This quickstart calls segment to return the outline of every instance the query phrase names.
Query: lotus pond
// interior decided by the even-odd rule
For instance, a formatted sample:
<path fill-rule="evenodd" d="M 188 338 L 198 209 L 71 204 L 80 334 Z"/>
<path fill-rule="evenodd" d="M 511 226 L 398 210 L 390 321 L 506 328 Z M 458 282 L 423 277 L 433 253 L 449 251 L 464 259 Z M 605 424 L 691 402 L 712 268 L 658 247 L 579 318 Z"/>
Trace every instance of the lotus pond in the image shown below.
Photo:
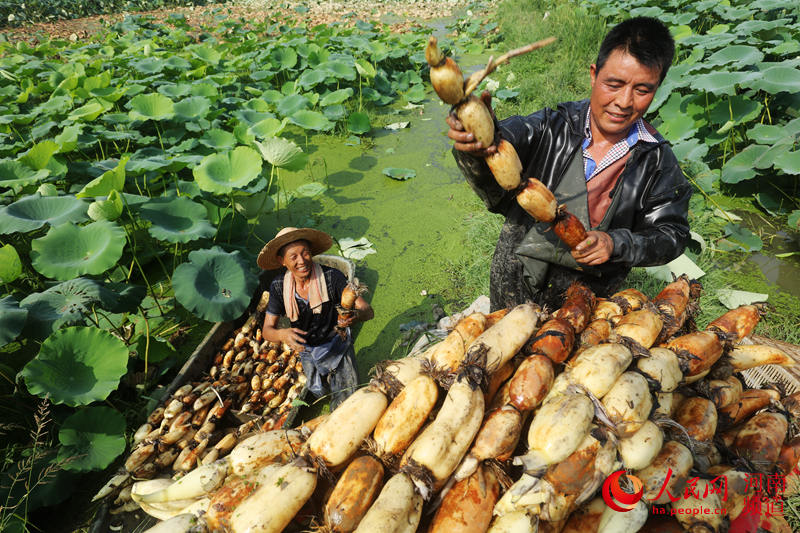
<path fill-rule="evenodd" d="M 314 225 L 334 235 L 337 251 L 354 260 L 377 317 L 355 330 L 361 378 L 375 362 L 404 353 L 415 334 L 442 313 L 455 312 L 488 288 L 487 266 L 500 221 L 484 212 L 452 163 L 443 120 L 448 110 L 428 89 L 422 47 L 432 31 L 464 67 L 484 64 L 491 50 L 523 45 L 478 2 L 462 5 L 457 17 L 395 31 L 379 21 L 348 19 L 341 23 L 308 27 L 285 15 L 259 22 L 240 20 L 220 9 L 213 24 L 198 29 L 176 14 L 159 23 L 135 15 L 82 42 L 0 43 L 0 277 L 4 288 L 0 301 L 0 426 L 7 442 L 0 494 L 0 529 L 24 530 L 70 496 L 66 487 L 82 487 L 65 505 L 86 503 L 124 453 L 131 429 L 139 425 L 179 367 L 213 322 L 239 317 L 257 284 L 256 253 L 280 227 Z M 744 259 L 754 252 L 793 269 L 797 256 L 798 115 L 797 6 L 776 0 L 764 7 L 696 2 L 690 14 L 676 1 L 664 5 L 642 0 L 613 5 L 594 0 L 584 8 L 610 22 L 626 13 L 656 15 L 672 23 L 681 52 L 650 117 L 673 143 L 698 191 L 691 206 L 699 248 L 685 257 L 707 270 L 714 264 L 736 265 L 742 278 Z M 488 80 L 500 117 L 554 103 L 526 101 L 526 76 L 514 77 L 515 63 Z M 545 51 L 530 60 L 546 73 L 558 51 Z M 761 292 L 761 288 L 732 276 L 716 283 Z M 789 240 L 772 253 L 770 236 L 781 231 Z M 765 230 L 753 213 L 769 217 L 774 226 Z M 80 520 L 87 523 L 94 510 L 88 507 Z"/>

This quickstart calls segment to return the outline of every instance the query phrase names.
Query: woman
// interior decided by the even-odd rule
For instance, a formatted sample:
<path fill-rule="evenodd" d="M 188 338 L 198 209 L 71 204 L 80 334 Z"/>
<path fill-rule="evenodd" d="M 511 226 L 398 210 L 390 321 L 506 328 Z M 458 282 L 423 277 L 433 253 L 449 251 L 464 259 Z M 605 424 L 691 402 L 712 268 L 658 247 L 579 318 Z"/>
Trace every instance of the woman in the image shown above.
<path fill-rule="evenodd" d="M 367 321 L 373 318 L 373 309 L 360 295 L 355 301 L 355 313 L 339 321 L 336 307 L 348 282 L 340 271 L 314 262 L 312 257 L 329 249 L 333 239 L 324 232 L 309 228 L 288 228 L 282 229 L 260 252 L 257 262 L 262 269 L 270 270 L 285 267 L 287 272 L 271 281 L 269 299 L 262 332 L 264 338 L 274 342 L 282 342 L 299 351 L 309 390 L 318 397 L 329 391 L 333 394 L 332 408 L 342 402 L 357 386 L 355 359 L 349 327 L 355 320 Z M 291 326 L 287 328 L 276 328 L 280 315 L 288 316 Z M 340 327 L 345 328 L 345 335 L 339 335 L 336 330 L 337 322 Z"/>

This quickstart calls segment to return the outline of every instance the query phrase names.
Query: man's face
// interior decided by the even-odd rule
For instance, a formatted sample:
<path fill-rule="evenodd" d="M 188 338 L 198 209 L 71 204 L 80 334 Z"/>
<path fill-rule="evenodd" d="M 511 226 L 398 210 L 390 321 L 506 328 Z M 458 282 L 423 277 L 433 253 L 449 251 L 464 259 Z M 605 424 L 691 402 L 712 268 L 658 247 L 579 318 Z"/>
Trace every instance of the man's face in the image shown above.
<path fill-rule="evenodd" d="M 281 262 L 293 275 L 297 279 L 304 279 L 309 277 L 311 273 L 312 264 L 312 254 L 308 243 L 304 240 L 300 240 L 286 245 L 283 249 L 283 256 L 279 256 Z"/>
<path fill-rule="evenodd" d="M 602 68 L 598 71 L 595 63 L 590 66 L 591 86 L 591 95 L 590 99 L 593 131 L 593 136 L 598 133 L 611 142 L 617 142 L 625 137 L 633 124 L 644 115 L 653 99 L 659 83 L 660 73 L 659 68 L 650 68 L 643 65 L 634 57 L 623 50 L 617 48 L 609 56 Z"/>

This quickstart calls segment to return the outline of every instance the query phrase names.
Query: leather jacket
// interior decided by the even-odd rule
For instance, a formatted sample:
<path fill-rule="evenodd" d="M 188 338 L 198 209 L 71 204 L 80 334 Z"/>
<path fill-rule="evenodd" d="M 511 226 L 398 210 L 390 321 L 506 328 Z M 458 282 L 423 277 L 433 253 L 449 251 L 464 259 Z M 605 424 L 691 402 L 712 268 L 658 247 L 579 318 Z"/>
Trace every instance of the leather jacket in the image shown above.
<path fill-rule="evenodd" d="M 690 239 L 687 215 L 691 190 L 667 141 L 660 134 L 654 134 L 659 143 L 637 143 L 632 149 L 627 163 L 611 193 L 621 195 L 607 230 L 615 245 L 609 261 L 593 270 L 601 277 L 610 276 L 621 281 L 632 266 L 650 266 L 664 264 L 679 256 Z M 514 146 L 522 163 L 524 177 L 534 177 L 554 191 L 573 157 L 581 148 L 584 137 L 584 123 L 590 101 L 560 103 L 556 110 L 546 108 L 526 117 L 513 116 L 498 123 L 500 135 Z M 502 214 L 506 219 L 493 259 L 492 285 L 498 282 L 494 271 L 498 262 L 514 260 L 513 251 L 533 224 L 533 219 L 516 203 L 514 191 L 506 191 L 497 184 L 483 159 L 453 149 L 455 160 L 472 187 L 491 212 Z"/>

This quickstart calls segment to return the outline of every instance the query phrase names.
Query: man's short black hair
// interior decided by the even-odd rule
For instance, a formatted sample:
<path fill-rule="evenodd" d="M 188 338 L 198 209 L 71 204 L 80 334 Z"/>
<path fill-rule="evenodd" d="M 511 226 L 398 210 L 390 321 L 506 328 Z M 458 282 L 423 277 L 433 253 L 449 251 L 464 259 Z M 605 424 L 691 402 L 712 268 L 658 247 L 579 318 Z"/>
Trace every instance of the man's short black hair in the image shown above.
<path fill-rule="evenodd" d="M 660 83 L 664 79 L 672 63 L 675 51 L 674 40 L 666 26 L 657 19 L 649 17 L 636 17 L 624 21 L 615 26 L 606 36 L 601 44 L 595 64 L 596 70 L 600 71 L 610 55 L 615 50 L 620 49 L 636 58 L 643 66 L 660 69 Z"/>

